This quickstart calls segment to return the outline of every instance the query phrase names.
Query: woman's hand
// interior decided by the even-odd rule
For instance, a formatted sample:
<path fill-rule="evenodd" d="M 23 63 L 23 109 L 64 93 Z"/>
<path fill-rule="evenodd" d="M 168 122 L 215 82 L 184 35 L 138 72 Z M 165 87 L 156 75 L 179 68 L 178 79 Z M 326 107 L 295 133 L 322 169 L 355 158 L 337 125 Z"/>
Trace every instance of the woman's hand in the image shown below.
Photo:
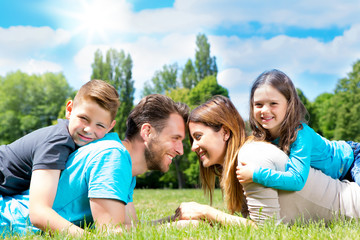
<path fill-rule="evenodd" d="M 176 209 L 175 214 L 175 216 L 181 220 L 200 220 L 205 218 L 206 216 L 207 209 L 207 205 L 203 205 L 195 202 L 184 202 L 180 204 L 180 206 Z"/>
<path fill-rule="evenodd" d="M 240 162 L 241 166 L 237 166 L 237 172 L 236 170 L 237 178 L 240 183 L 249 183 L 253 182 L 253 172 L 254 172 L 253 168 L 252 168 L 244 162 Z"/>

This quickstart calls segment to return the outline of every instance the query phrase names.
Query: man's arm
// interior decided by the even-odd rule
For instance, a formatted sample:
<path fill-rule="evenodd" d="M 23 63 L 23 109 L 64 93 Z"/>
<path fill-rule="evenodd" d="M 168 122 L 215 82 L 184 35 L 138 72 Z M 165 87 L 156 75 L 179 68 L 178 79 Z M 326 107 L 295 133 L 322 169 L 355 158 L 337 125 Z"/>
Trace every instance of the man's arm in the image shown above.
<path fill-rule="evenodd" d="M 132 225 L 132 221 L 137 220 L 135 209 L 133 203 L 126 205 L 122 202 L 118 200 L 110 199 L 94 198 L 90 198 L 90 205 L 93 218 L 97 228 L 104 230 L 108 230 L 121 233 L 124 229 L 124 228 L 129 229 Z"/>
<path fill-rule="evenodd" d="M 65 231 L 70 233 L 73 235 L 77 235 L 83 233 L 83 229 L 80 228 L 63 218 L 52 209 L 53 203 L 56 195 L 60 173 L 60 170 L 35 170 L 32 174 L 30 186 L 29 205 L 29 215 L 31 223 L 36 227 L 44 231 Z"/>
<path fill-rule="evenodd" d="M 138 221 L 138 219 L 136 213 L 135 207 L 133 202 L 130 202 L 126 205 L 125 210 L 126 208 L 125 224 L 128 225 L 136 225 Z"/>

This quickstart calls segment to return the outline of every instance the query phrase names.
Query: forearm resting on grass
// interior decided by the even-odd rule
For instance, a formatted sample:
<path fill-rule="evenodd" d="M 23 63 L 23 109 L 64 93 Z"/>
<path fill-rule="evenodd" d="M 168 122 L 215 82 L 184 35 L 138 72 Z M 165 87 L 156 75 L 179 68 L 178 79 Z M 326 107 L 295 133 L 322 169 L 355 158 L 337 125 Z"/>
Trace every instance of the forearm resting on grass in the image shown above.
<path fill-rule="evenodd" d="M 256 227 L 256 224 L 252 221 L 246 218 L 240 217 L 225 213 L 210 206 L 201 204 L 194 202 L 183 202 L 176 211 L 176 215 L 178 216 L 180 220 L 207 220 L 213 223 L 219 223 L 223 225 L 240 225 L 251 226 Z"/>
<path fill-rule="evenodd" d="M 96 227 L 99 231 L 103 230 L 110 233 L 121 233 L 125 231 L 130 229 L 137 224 L 138 221 L 135 208 L 133 203 L 131 202 L 126 205 L 118 200 L 110 199 L 105 199 L 91 198 L 90 203 L 91 210 Z"/>

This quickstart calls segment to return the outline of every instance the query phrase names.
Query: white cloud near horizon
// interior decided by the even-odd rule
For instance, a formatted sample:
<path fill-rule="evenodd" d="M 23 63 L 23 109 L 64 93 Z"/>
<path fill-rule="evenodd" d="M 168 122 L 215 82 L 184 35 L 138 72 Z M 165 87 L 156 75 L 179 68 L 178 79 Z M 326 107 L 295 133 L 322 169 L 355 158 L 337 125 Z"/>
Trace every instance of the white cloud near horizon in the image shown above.
<path fill-rule="evenodd" d="M 58 72 L 63 70 L 63 67 L 59 64 L 46 59 L 46 52 L 59 46 L 67 43 L 70 41 L 71 37 L 70 33 L 62 29 L 53 30 L 49 27 L 13 26 L 15 27 L 3 28 L 0 27 L 0 74 L 2 75 L 19 70 L 23 71 L 30 74 L 34 73 L 39 74 L 46 72 Z"/>

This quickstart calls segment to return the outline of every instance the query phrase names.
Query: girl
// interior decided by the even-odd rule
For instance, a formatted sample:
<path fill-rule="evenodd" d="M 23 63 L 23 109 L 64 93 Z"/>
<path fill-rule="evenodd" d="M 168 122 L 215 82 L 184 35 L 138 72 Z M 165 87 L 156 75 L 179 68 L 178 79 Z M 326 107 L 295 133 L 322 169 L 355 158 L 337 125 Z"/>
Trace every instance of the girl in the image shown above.
<path fill-rule="evenodd" d="M 351 181 L 355 180 L 360 186 L 360 178 L 357 174 L 359 168 L 360 160 L 354 161 L 354 156 L 356 156 L 360 148 L 358 143 L 341 141 L 329 141 L 318 134 L 306 124 L 305 117 L 307 112 L 305 107 L 298 97 L 296 90 L 292 82 L 288 76 L 279 70 L 271 70 L 263 73 L 256 79 L 251 89 L 250 102 L 250 123 L 255 139 L 260 140 L 270 141 L 275 144 L 282 150 L 290 156 L 284 172 L 259 167 L 255 169 L 245 165 L 238 168 L 237 177 L 241 183 L 251 182 L 252 181 L 266 186 L 283 190 L 296 191 L 301 190 L 304 186 L 308 177 L 310 166 L 320 170 L 335 179 L 347 179 Z"/>

